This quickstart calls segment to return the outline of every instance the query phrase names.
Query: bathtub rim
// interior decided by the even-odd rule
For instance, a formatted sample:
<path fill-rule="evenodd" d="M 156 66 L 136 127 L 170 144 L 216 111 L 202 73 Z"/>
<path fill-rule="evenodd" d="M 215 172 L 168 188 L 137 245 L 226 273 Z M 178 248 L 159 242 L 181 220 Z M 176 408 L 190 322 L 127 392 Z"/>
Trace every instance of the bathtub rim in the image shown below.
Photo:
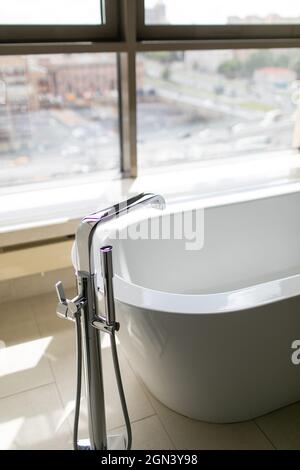
<path fill-rule="evenodd" d="M 298 296 L 300 292 L 300 273 L 280 279 L 269 281 L 255 285 L 231 291 L 207 294 L 183 294 L 160 291 L 144 287 L 127 281 L 117 275 L 114 276 L 114 288 L 116 301 L 140 309 L 165 313 L 182 314 L 209 314 L 232 313 L 250 309 L 289 299 Z M 97 294 L 100 301 L 103 290 L 102 278 L 98 276 L 97 281 L 98 292 Z"/>

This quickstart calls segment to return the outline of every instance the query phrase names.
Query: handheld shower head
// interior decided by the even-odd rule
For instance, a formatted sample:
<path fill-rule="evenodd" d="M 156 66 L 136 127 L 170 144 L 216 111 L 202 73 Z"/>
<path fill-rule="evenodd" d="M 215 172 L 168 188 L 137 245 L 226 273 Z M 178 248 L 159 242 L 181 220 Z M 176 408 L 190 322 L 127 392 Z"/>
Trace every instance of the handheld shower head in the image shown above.
<path fill-rule="evenodd" d="M 113 273 L 112 250 L 112 246 L 105 246 L 100 248 L 101 266 L 102 275 L 103 279 L 104 293 L 104 300 L 106 320 L 108 325 L 111 326 L 115 324 L 115 305 L 114 301 L 113 280 Z"/>

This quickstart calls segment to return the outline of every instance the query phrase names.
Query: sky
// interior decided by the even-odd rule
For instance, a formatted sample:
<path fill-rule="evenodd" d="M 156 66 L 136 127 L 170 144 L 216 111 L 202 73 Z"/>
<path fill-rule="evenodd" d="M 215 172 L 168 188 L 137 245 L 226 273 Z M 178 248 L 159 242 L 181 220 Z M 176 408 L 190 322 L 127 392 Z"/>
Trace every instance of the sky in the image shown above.
<path fill-rule="evenodd" d="M 227 22 L 227 17 L 233 15 L 244 17 L 250 15 L 266 16 L 273 13 L 286 17 L 300 17 L 300 0 L 163 0 L 163 3 L 166 5 L 168 21 L 175 24 L 184 24 L 189 23 L 200 24 L 223 24 Z M 159 0 L 145 0 L 146 7 L 150 7 L 157 3 Z"/>
<path fill-rule="evenodd" d="M 0 23 L 3 24 L 100 24 L 100 0 L 0 0 Z"/>
<path fill-rule="evenodd" d="M 269 14 L 274 13 L 287 17 L 296 17 L 300 16 L 300 0 L 163 0 L 167 8 L 167 15 L 170 23 L 179 24 L 226 24 L 228 16 L 235 15 L 243 17 L 249 15 L 265 16 Z M 100 24 L 100 0 L 0 0 L 0 24 Z M 157 3 L 158 0 L 145 0 L 146 7 L 150 7 Z"/>

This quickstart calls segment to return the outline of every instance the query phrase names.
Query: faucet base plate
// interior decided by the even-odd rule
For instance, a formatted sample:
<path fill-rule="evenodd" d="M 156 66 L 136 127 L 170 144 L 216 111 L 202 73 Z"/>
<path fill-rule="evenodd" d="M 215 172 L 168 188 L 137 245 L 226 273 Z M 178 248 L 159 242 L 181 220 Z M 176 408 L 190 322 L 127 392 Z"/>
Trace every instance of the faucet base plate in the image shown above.
<path fill-rule="evenodd" d="M 114 435 L 109 435 L 107 438 L 107 450 L 126 450 L 127 446 L 127 440 L 125 435 L 123 434 L 116 434 Z M 89 439 L 83 439 L 79 440 L 78 445 L 79 450 L 91 450 L 90 441 Z"/>

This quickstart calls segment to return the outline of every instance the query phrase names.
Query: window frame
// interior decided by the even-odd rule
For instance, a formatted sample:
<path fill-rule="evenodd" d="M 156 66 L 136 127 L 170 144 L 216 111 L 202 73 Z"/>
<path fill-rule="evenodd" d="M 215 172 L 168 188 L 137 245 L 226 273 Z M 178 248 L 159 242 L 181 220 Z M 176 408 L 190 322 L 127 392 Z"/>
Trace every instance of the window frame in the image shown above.
<path fill-rule="evenodd" d="M 229 40 L 262 39 L 300 39 L 300 24 L 260 25 L 168 25 L 154 25 L 145 23 L 145 0 L 137 0 L 137 38 L 141 41 L 165 41 L 180 40 L 184 41 L 189 40 Z"/>
<path fill-rule="evenodd" d="M 118 39 L 119 28 L 118 27 L 118 0 L 98 0 L 101 5 L 101 11 L 105 13 L 105 24 L 93 25 L 0 25 L 0 44 L 19 43 L 24 43 L 63 42 L 61 41 L 69 42 L 90 41 L 109 40 Z"/>

